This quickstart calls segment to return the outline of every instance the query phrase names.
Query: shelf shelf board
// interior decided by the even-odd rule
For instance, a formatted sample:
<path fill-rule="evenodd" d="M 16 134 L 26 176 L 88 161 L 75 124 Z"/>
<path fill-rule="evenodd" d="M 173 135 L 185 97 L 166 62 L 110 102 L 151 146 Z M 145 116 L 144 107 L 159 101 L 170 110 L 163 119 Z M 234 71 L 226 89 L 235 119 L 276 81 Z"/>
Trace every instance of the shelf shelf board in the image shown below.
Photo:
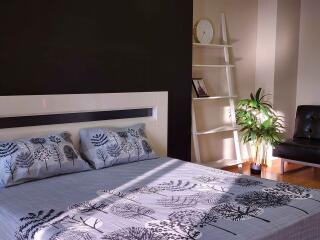
<path fill-rule="evenodd" d="M 196 67 L 209 68 L 220 68 L 231 67 L 235 67 L 235 65 L 227 64 L 221 64 L 207 65 L 197 64 L 193 64 L 192 67 Z"/>
<path fill-rule="evenodd" d="M 194 101 L 198 101 L 211 100 L 215 100 L 226 99 L 237 98 L 237 96 L 212 96 L 208 97 L 200 97 L 202 98 L 194 97 L 193 99 Z"/>
<path fill-rule="evenodd" d="M 238 128 L 230 126 L 223 126 L 219 127 L 212 129 L 204 131 L 199 131 L 192 133 L 195 135 L 205 135 L 218 133 L 223 132 L 233 131 L 238 130 Z"/>
<path fill-rule="evenodd" d="M 193 43 L 193 46 L 196 47 L 212 48 L 225 48 L 223 47 L 231 48 L 232 46 L 233 45 L 223 44 L 205 44 L 197 43 Z"/>

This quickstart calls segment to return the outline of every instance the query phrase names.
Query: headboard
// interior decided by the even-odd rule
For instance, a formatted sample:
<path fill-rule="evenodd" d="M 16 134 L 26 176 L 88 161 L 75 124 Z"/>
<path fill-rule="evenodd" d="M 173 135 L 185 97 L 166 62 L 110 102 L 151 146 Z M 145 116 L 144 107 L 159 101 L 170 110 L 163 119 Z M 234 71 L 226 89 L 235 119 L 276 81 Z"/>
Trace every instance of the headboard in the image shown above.
<path fill-rule="evenodd" d="M 138 93 L 114 93 L 92 94 L 43 95 L 15 96 L 0 96 L 0 140 L 6 140 L 39 135 L 55 132 L 68 131 L 72 133 L 75 145 L 78 146 L 79 142 L 79 131 L 81 128 L 105 126 L 120 127 L 142 122 L 146 124 L 146 131 L 151 144 L 157 153 L 163 155 L 167 155 L 167 124 L 168 102 L 168 92 L 140 92 Z"/>

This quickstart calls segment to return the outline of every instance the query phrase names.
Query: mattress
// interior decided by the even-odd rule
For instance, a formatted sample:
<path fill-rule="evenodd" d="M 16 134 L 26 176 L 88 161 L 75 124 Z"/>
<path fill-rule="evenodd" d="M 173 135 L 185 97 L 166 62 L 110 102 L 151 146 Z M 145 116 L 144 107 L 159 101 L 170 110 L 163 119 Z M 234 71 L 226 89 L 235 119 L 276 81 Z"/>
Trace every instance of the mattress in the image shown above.
<path fill-rule="evenodd" d="M 285 239 L 296 240 L 320 239 L 320 195 L 319 191 L 219 170 L 168 158 L 161 158 L 116 166 L 104 169 L 65 175 L 28 183 L 0 190 L 0 240 L 19 239 L 58 240 L 93 240 L 98 239 L 121 240 L 175 239 L 256 240 L 281 240 Z"/>

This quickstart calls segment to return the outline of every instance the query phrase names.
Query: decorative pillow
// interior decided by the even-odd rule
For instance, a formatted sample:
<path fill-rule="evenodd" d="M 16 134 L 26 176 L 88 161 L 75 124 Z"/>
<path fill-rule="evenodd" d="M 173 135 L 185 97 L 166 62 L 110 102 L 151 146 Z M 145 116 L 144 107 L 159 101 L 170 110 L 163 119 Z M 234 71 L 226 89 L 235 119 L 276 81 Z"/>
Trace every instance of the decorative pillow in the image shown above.
<path fill-rule="evenodd" d="M 22 139 L 10 141 L 0 141 L 0 187 L 5 187 L 18 184 L 29 181 L 67 173 L 78 172 L 91 169 L 88 163 L 83 160 L 75 149 L 71 141 L 70 134 L 71 133 L 65 132 L 60 134 L 52 134 L 42 137 L 34 137 L 27 139 Z"/>
<path fill-rule="evenodd" d="M 131 127 L 121 128 L 93 128 L 80 130 L 81 151 L 93 167 L 97 169 L 108 167 L 115 165 L 137 161 L 157 158 L 158 156 L 155 154 L 150 145 L 145 134 L 145 124 L 138 124 Z"/>

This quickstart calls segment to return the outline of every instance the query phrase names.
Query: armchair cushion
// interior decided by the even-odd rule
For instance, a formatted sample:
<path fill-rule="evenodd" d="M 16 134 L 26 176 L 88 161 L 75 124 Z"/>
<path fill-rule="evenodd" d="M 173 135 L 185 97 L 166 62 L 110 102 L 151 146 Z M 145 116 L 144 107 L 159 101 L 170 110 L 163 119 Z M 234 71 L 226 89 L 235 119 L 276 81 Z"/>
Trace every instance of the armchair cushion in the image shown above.
<path fill-rule="evenodd" d="M 294 138 L 299 138 L 316 139 L 320 140 L 320 106 L 312 105 L 300 105 L 302 106 L 298 106 L 296 115 L 295 130 L 293 139 Z"/>
<path fill-rule="evenodd" d="M 320 140 L 308 139 L 297 138 L 295 139 L 290 139 L 283 143 L 277 146 L 273 151 L 273 156 L 288 159 L 304 162 L 319 164 L 320 164 Z"/>

